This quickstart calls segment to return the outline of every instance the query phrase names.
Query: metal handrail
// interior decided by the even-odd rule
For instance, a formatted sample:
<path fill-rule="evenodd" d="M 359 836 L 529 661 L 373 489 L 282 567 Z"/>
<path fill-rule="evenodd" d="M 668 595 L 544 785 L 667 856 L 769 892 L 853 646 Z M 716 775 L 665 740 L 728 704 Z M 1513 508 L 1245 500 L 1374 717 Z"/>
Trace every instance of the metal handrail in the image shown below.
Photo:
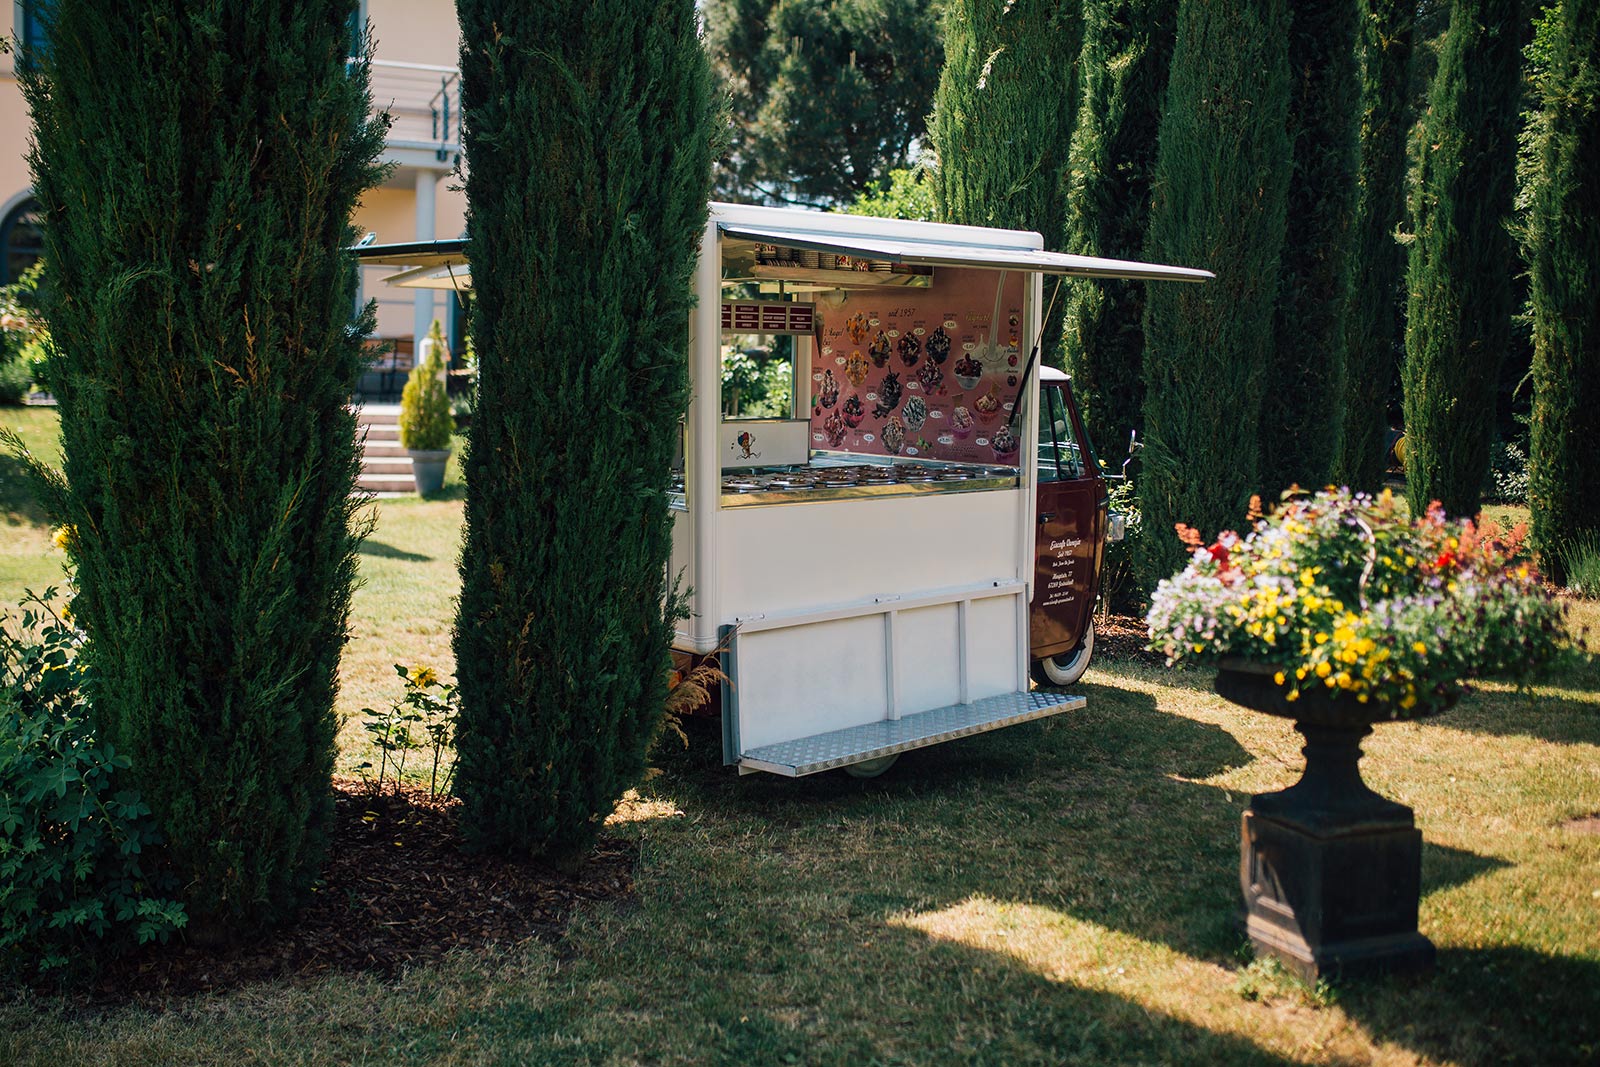
<path fill-rule="evenodd" d="M 371 82 L 375 106 L 388 112 L 392 121 L 388 138 L 391 144 L 432 144 L 439 161 L 444 162 L 460 150 L 461 131 L 460 72 L 456 67 L 385 60 L 371 60 Z"/>

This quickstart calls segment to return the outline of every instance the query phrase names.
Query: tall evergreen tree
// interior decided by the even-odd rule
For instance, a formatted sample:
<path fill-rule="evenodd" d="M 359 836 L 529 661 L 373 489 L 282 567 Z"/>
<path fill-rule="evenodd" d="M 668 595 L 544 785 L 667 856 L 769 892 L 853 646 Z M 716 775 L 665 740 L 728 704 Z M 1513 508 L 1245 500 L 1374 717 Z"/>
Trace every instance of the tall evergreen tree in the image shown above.
<path fill-rule="evenodd" d="M 97 729 L 131 760 L 133 778 L 166 833 L 166 857 L 185 888 L 192 926 L 205 936 L 240 931 L 288 914 L 316 876 L 327 843 L 336 724 L 333 707 L 361 530 L 353 491 L 359 463 L 349 398 L 363 364 L 361 338 L 372 316 L 351 323 L 356 287 L 350 218 L 360 195 L 380 177 L 383 123 L 371 120 L 366 63 L 348 61 L 353 0 L 156 0 L 126 5 L 60 0 L 50 6 L 50 45 L 22 75 L 33 118 L 35 193 L 44 209 L 51 280 L 52 386 L 60 403 L 65 479 L 44 472 L 49 506 L 70 529 L 78 588 L 73 610 L 87 634 Z"/>
<path fill-rule="evenodd" d="M 1149 583 L 1177 568 L 1184 552 L 1172 529 L 1180 521 L 1210 533 L 1241 524 L 1251 495 L 1258 490 L 1259 422 L 1269 356 L 1291 160 L 1285 121 L 1290 89 L 1285 47 L 1287 21 L 1284 0 L 1180 0 L 1174 53 L 1154 175 L 1148 259 L 1210 269 L 1218 276 L 1204 285 L 1150 285 L 1146 300 L 1144 475 L 1139 486 L 1144 521 L 1154 536 L 1145 537 L 1140 572 Z"/>
<path fill-rule="evenodd" d="M 1348 304 L 1358 157 L 1357 126 L 1360 102 L 1356 63 L 1359 0 L 1299 0 L 1293 5 L 1287 49 L 1292 86 L 1287 120 L 1292 164 L 1272 356 L 1269 366 L 1262 421 L 1261 485 L 1270 496 L 1293 484 L 1321 487 L 1330 478 L 1342 431 L 1346 362 L 1346 313 Z"/>
<path fill-rule="evenodd" d="M 945 54 L 929 132 L 939 162 L 933 176 L 936 209 L 943 222 L 1038 230 L 1053 245 L 1062 233 L 1066 200 L 1063 179 L 1077 101 L 1077 59 L 1083 37 L 1079 3 L 1056 0 L 952 0 L 946 5 L 943 23 Z"/>
<path fill-rule="evenodd" d="M 1150 185 L 1172 51 L 1177 0 L 1085 0 L 1084 41 L 1079 67 L 1084 87 L 1070 148 L 1064 251 L 1133 260 L 1142 254 L 1149 221 Z M 1065 296 L 1064 359 L 1092 439 L 1108 451 L 1119 450 L 1142 420 L 1145 282 L 1071 279 Z"/>
<path fill-rule="evenodd" d="M 1522 20 L 1519 0 L 1454 0 L 1424 127 L 1413 244 L 1409 255 L 1406 351 L 1403 374 L 1408 500 L 1415 511 L 1438 499 L 1453 516 L 1477 513 L 1493 433 L 1499 370 L 1511 336 L 1515 250 L 1507 225 L 1513 202 Z"/>
<path fill-rule="evenodd" d="M 1548 65 L 1536 86 L 1539 109 L 1537 151 L 1527 238 L 1535 341 L 1534 393 L 1529 492 L 1534 537 L 1544 570 L 1559 582 L 1565 580 L 1566 553 L 1579 540 L 1600 538 L 1600 465 L 1595 459 L 1600 433 L 1600 0 L 1563 0 L 1555 6 Z"/>
<path fill-rule="evenodd" d="M 675 437 L 687 400 L 687 336 L 692 270 L 707 214 L 713 129 L 709 68 L 698 38 L 694 0 L 550 0 L 537 4 L 460 0 L 469 242 L 475 289 L 473 335 L 481 379 L 464 467 L 468 486 L 460 604 L 454 640 L 461 703 L 456 791 L 464 801 L 463 828 L 471 847 L 571 858 L 589 846 L 620 794 L 639 779 L 665 701 L 672 622 L 664 605 L 670 530 L 667 496 Z"/>
<path fill-rule="evenodd" d="M 1407 101 L 1417 0 L 1361 0 L 1360 59 L 1361 93 L 1360 156 L 1351 289 L 1345 337 L 1346 373 L 1342 404 L 1344 423 L 1334 468 L 1334 480 L 1357 489 L 1375 491 L 1383 481 L 1390 392 L 1400 340 L 1404 250 L 1394 236 L 1405 212 L 1406 143 L 1409 126 Z"/>
<path fill-rule="evenodd" d="M 936 0 L 704 0 L 707 42 L 718 87 L 729 98 L 731 127 L 725 156 L 715 175 L 717 196 L 734 201 L 824 206 L 848 204 L 907 163 L 925 132 L 941 56 Z"/>

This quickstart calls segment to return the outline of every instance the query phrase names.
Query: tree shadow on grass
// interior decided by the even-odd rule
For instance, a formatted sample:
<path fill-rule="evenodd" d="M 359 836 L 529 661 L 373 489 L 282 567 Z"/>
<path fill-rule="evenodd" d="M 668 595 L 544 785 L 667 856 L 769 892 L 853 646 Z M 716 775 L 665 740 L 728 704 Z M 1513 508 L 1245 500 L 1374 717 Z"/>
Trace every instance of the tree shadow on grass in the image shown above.
<path fill-rule="evenodd" d="M 11 453 L 0 449 L 0 523 L 9 526 L 49 526 L 49 518 L 37 500 L 25 466 Z"/>
<path fill-rule="evenodd" d="M 1159 710 L 1150 694 L 1087 685 L 1089 704 L 1083 711 L 908 753 L 882 778 L 862 782 L 834 772 L 793 780 L 764 776 L 737 777 L 717 760 L 685 753 L 669 770 L 703 805 L 796 837 L 795 849 L 816 848 L 819 827 L 857 838 L 863 852 L 919 857 L 879 884 L 860 887 L 886 916 L 914 907 L 926 911 L 976 897 L 1036 904 L 1208 961 L 1230 965 L 1243 941 L 1238 928 L 1240 817 L 1250 795 L 1197 782 L 1249 763 L 1253 757 L 1223 728 Z M 1424 871 L 1431 891 L 1473 879 L 1496 862 L 1462 851 L 1434 848 Z"/>
<path fill-rule="evenodd" d="M 361 542 L 359 549 L 360 554 L 380 558 L 393 559 L 405 562 L 431 562 L 435 557 L 400 549 L 369 537 Z"/>
<path fill-rule="evenodd" d="M 1439 951 L 1437 970 L 1431 976 L 1366 983 L 1341 990 L 1340 1004 L 1382 1040 L 1393 1041 L 1435 1061 L 1474 1064 L 1578 1065 L 1600 1063 L 1600 959 L 1550 955 L 1515 946 L 1499 946 L 1485 949 L 1446 948 Z"/>
<path fill-rule="evenodd" d="M 1534 694 L 1499 690 L 1481 690 L 1432 722 L 1445 728 L 1498 737 L 1525 737 L 1557 744 L 1583 744 L 1600 745 L 1600 667 L 1586 664 L 1562 679 L 1557 690 Z"/>

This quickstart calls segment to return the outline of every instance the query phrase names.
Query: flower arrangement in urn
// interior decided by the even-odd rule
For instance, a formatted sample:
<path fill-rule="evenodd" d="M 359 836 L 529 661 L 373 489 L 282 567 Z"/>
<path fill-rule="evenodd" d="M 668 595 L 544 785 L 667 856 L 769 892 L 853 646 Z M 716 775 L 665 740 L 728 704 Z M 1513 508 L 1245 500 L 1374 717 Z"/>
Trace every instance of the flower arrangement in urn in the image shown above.
<path fill-rule="evenodd" d="M 1169 662 L 1215 662 L 1217 694 L 1243 707 L 1292 719 L 1305 740 L 1303 777 L 1287 789 L 1253 796 L 1242 816 L 1240 866 L 1246 930 L 1257 951 L 1274 955 L 1307 980 L 1368 972 L 1426 970 L 1434 964 L 1434 945 L 1418 931 L 1422 840 L 1411 809 L 1370 790 L 1359 776 L 1360 744 L 1377 722 L 1429 716 L 1453 705 L 1474 677 L 1501 676 L 1524 682 L 1568 645 L 1560 609 L 1519 554 L 1524 532 L 1448 520 L 1437 505 L 1412 521 L 1389 492 L 1375 497 L 1330 489 L 1310 495 L 1292 489 L 1274 515 L 1260 519 L 1246 537 L 1224 532 L 1207 546 L 1193 529 L 1178 527 L 1193 556 L 1181 574 L 1160 583 L 1147 618 L 1153 648 L 1165 652 Z"/>
<path fill-rule="evenodd" d="M 1206 546 L 1196 531 L 1180 525 L 1178 534 L 1194 549 L 1184 571 L 1159 583 L 1147 618 L 1152 648 L 1166 654 L 1169 663 L 1244 661 L 1273 666 L 1272 678 L 1288 708 L 1313 692 L 1368 705 L 1371 719 L 1419 717 L 1452 705 L 1475 677 L 1508 677 L 1524 683 L 1567 644 L 1559 605 L 1545 591 L 1536 572 L 1521 558 L 1525 527 L 1502 532 L 1492 524 L 1448 520 L 1437 504 L 1412 521 L 1387 489 L 1376 497 L 1332 488 L 1310 495 L 1291 489 L 1280 508 L 1243 537 L 1227 531 Z M 1252 501 L 1252 517 L 1259 517 L 1259 501 Z"/>

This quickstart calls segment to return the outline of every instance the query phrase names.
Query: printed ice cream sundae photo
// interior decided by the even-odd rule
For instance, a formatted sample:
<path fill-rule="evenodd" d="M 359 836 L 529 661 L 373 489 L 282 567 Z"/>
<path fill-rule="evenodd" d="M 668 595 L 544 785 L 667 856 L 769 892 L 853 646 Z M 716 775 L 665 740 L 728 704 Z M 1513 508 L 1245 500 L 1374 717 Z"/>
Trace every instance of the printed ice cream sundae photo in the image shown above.
<path fill-rule="evenodd" d="M 975 422 L 967 407 L 958 404 L 952 413 L 951 430 L 955 438 L 959 440 L 964 440 L 971 436 L 975 426 Z"/>
<path fill-rule="evenodd" d="M 983 365 L 971 355 L 965 355 L 954 363 L 954 372 L 958 381 L 964 389 L 975 388 L 983 374 Z"/>
<path fill-rule="evenodd" d="M 824 376 L 819 395 L 819 402 L 824 409 L 831 409 L 837 401 L 839 393 L 839 388 L 832 369 L 824 371 Z"/>
<path fill-rule="evenodd" d="M 897 372 L 890 371 L 886 373 L 878 388 L 878 399 L 873 412 L 873 417 L 880 419 L 894 411 L 899 406 L 902 395 L 902 389 Z"/>
<path fill-rule="evenodd" d="M 900 358 L 906 367 L 913 367 L 919 362 L 921 345 L 920 341 L 913 334 L 907 333 L 900 337 L 897 347 Z"/>
<path fill-rule="evenodd" d="M 920 430 L 926 421 L 928 414 L 928 410 L 925 402 L 921 397 L 913 396 L 905 402 L 902 415 L 906 428 L 912 431 Z"/>
<path fill-rule="evenodd" d="M 992 424 L 1000 413 L 1000 403 L 996 387 L 992 383 L 988 390 L 978 398 L 973 405 L 977 420 L 982 425 L 986 426 Z"/>
<path fill-rule="evenodd" d="M 918 379 L 927 395 L 934 396 L 945 394 L 944 373 L 936 363 L 930 359 L 924 361 L 918 371 Z"/>
<path fill-rule="evenodd" d="M 1019 451 L 1018 442 L 1008 424 L 1002 424 L 992 436 L 990 442 L 997 459 L 1009 461 L 1015 458 Z"/>
<path fill-rule="evenodd" d="M 843 420 L 847 426 L 853 429 L 859 426 L 865 417 L 864 405 L 859 394 L 853 392 L 846 398 L 841 407 Z"/>
<path fill-rule="evenodd" d="M 934 331 L 928 338 L 925 344 L 926 354 L 931 361 L 938 364 L 944 363 L 948 358 L 951 348 L 950 338 L 942 326 Z"/>
<path fill-rule="evenodd" d="M 867 377 L 869 366 L 867 359 L 861 353 L 857 352 L 848 357 L 844 366 L 844 375 L 853 387 L 860 387 Z"/>
<path fill-rule="evenodd" d="M 882 439 L 887 452 L 896 455 L 900 453 L 905 439 L 905 427 L 898 416 L 891 416 L 882 432 Z"/>
<path fill-rule="evenodd" d="M 880 369 L 886 366 L 890 355 L 891 347 L 885 332 L 880 330 L 867 351 L 874 366 Z"/>

